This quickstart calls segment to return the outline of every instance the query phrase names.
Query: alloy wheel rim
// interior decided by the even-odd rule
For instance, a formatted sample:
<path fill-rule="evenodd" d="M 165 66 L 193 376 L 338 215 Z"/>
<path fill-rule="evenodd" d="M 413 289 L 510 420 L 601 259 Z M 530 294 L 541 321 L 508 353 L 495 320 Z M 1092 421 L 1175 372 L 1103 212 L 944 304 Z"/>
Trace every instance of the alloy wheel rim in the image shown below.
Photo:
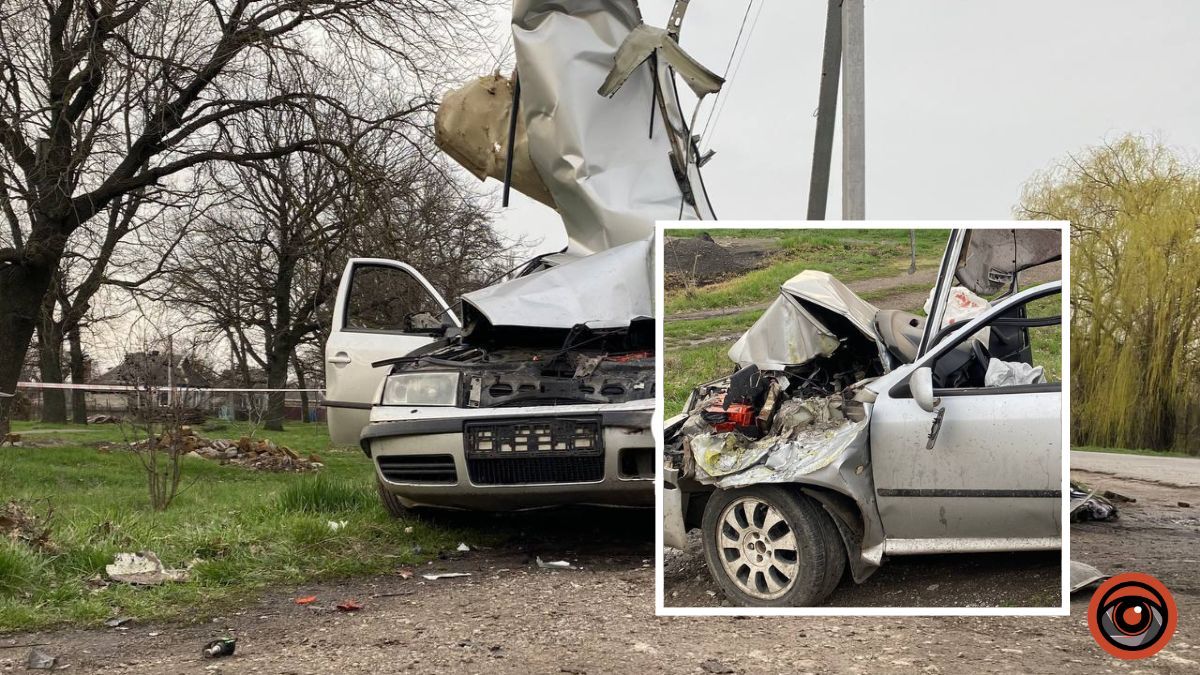
<path fill-rule="evenodd" d="M 758 599 L 769 600 L 783 596 L 794 586 L 800 568 L 799 553 L 794 531 L 779 509 L 762 499 L 747 496 L 738 498 L 726 506 L 720 515 L 717 537 L 718 554 L 726 576 L 743 592 Z"/>

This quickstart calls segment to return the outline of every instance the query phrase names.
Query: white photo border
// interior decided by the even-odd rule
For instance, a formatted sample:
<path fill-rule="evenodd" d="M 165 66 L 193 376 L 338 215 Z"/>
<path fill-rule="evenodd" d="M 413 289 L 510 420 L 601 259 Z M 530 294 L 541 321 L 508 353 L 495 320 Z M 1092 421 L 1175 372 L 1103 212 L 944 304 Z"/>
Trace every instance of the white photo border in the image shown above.
<path fill-rule="evenodd" d="M 657 221 L 655 225 L 655 251 L 656 381 L 656 408 L 652 424 L 656 444 L 655 513 L 655 612 L 657 616 L 1066 616 L 1070 614 L 1070 538 L 1069 534 L 1070 408 L 1070 223 L 1066 221 L 928 220 L 815 221 L 792 220 Z M 663 488 L 664 468 L 663 464 L 664 376 L 664 230 L 755 229 L 956 229 L 1060 229 L 1062 233 L 1062 378 L 1062 490 L 1060 523 L 1062 544 L 1060 567 L 1060 605 L 1047 607 L 797 607 L 775 608 L 738 607 L 668 607 L 664 605 Z"/>

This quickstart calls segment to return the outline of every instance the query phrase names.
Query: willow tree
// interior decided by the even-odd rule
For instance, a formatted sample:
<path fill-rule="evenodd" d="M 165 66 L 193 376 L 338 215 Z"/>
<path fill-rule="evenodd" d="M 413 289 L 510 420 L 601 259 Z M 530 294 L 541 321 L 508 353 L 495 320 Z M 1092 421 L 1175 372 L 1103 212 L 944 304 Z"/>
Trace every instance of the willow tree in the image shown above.
<path fill-rule="evenodd" d="M 1033 178 L 1025 187 L 1018 216 L 1071 221 L 1071 349 L 1072 439 L 1075 444 L 1154 449 L 1187 448 L 1197 419 L 1194 403 L 1200 366 L 1197 339 L 1200 334 L 1200 172 L 1200 166 L 1153 138 L 1132 135 L 1080 152 Z"/>

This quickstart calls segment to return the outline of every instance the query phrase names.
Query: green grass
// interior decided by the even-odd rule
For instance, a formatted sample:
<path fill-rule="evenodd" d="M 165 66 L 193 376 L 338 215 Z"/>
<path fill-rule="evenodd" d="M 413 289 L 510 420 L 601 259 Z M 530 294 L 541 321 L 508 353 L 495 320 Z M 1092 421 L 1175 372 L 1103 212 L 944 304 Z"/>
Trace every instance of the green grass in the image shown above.
<path fill-rule="evenodd" d="M 740 313 L 722 316 L 664 323 L 664 338 L 678 340 L 697 339 L 712 336 L 744 332 L 761 316 L 763 310 L 751 310 Z"/>
<path fill-rule="evenodd" d="M 668 418 L 681 412 L 691 390 L 696 386 L 731 373 L 734 369 L 734 365 L 726 355 L 732 343 L 726 342 L 715 342 L 695 347 L 667 350 L 664 362 L 664 368 L 668 376 L 664 378 L 664 416 Z"/>
<path fill-rule="evenodd" d="M 777 295 L 781 284 L 802 271 L 810 269 L 831 273 L 844 283 L 864 279 L 898 274 L 908 269 L 910 262 L 908 230 L 807 230 L 797 231 L 779 230 L 773 231 L 780 240 L 781 262 L 730 280 L 697 289 L 668 292 L 665 301 L 665 314 L 717 308 L 743 306 L 769 301 Z M 948 232 L 943 230 L 919 230 L 917 238 L 918 266 L 922 268 L 936 267 L 944 248 Z M 713 236 L 723 235 L 723 231 L 709 230 Z"/>
<path fill-rule="evenodd" d="M 1196 455 L 1189 454 L 1185 451 L 1167 450 L 1117 448 L 1094 446 L 1072 446 L 1070 450 L 1075 451 L 1099 452 L 1103 453 L 1135 455 L 1167 457 L 1179 457 L 1190 458 L 1200 460 Z"/>
<path fill-rule="evenodd" d="M 51 554 L 0 538 L 0 631 L 33 629 L 59 624 L 96 625 L 113 616 L 130 616 L 143 620 L 201 620 L 231 606 L 241 605 L 266 586 L 387 572 L 398 566 L 418 564 L 462 542 L 488 544 L 495 535 L 435 525 L 417 520 L 397 521 L 384 512 L 375 493 L 372 466 L 359 450 L 331 448 L 324 424 L 291 424 L 285 432 L 257 432 L 303 453 L 319 452 L 327 467 L 316 475 L 255 472 L 202 459 L 184 458 L 184 489 L 166 512 L 154 512 L 148 505 L 144 474 L 134 455 L 124 452 L 100 453 L 88 443 L 122 440 L 117 425 L 88 427 L 85 432 L 58 435 L 67 445 L 56 447 L 0 448 L 0 496 L 29 502 L 42 515 L 53 506 L 51 541 L 60 549 Z M 114 583 L 98 591 L 88 584 L 119 551 L 154 550 L 168 567 L 192 566 L 190 581 L 143 588 Z M 238 438 L 246 429 L 230 424 L 226 429 L 197 429 L 210 438 Z M 16 422 L 15 433 L 48 426 Z M 332 532 L 328 521 L 347 521 L 345 527 Z M 39 434 L 26 437 L 41 443 L 50 437 Z"/>

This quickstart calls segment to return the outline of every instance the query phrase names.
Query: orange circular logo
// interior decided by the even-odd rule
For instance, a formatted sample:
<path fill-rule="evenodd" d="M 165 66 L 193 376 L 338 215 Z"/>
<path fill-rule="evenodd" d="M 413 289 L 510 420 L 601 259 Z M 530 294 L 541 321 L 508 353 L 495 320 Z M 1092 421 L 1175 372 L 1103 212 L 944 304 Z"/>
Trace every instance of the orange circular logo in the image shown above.
<path fill-rule="evenodd" d="M 1178 617 L 1175 602 L 1171 594 L 1159 580 L 1149 575 L 1138 573 L 1125 573 L 1110 578 L 1097 589 L 1090 600 L 1087 617 L 1089 629 L 1096 642 L 1113 657 L 1126 660 L 1142 659 L 1153 655 L 1163 648 L 1174 634 Z"/>

